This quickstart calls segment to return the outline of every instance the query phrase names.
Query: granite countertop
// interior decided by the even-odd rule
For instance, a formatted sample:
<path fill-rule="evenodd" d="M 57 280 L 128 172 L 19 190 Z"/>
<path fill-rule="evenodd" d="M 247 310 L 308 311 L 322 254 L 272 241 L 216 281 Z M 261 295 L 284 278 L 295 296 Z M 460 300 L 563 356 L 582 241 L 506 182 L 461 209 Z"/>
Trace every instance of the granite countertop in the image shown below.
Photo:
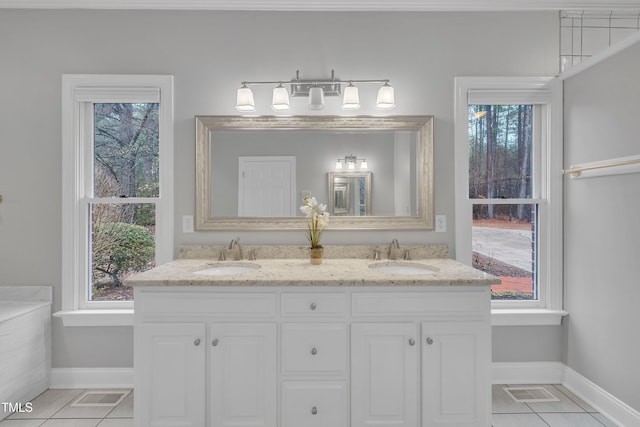
<path fill-rule="evenodd" d="M 283 259 L 260 259 L 253 261 L 215 261 L 215 259 L 178 259 L 133 276 L 125 280 L 126 286 L 418 286 L 439 285 L 444 286 L 467 285 L 485 285 L 500 284 L 500 279 L 448 258 L 432 258 L 407 261 L 390 261 L 385 259 L 377 261 L 369 259 L 324 258 L 322 265 L 311 265 L 308 258 L 285 258 Z M 377 271 L 370 266 L 390 263 L 420 265 L 430 268 L 433 272 L 422 275 L 401 275 Z M 243 266 L 260 266 L 256 270 L 240 274 L 219 276 L 200 275 L 193 272 L 218 265 Z"/>

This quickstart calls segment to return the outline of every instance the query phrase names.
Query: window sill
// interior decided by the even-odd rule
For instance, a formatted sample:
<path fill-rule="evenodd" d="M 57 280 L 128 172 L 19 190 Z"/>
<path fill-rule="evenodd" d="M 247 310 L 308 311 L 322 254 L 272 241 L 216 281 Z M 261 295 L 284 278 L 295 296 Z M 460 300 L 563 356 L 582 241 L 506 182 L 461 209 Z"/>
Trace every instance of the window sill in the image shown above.
<path fill-rule="evenodd" d="M 54 317 L 61 318 L 64 326 L 76 327 L 79 326 L 133 326 L 134 322 L 134 309 L 110 309 L 108 310 L 86 310 L 64 311 L 60 311 L 53 314 Z"/>
<path fill-rule="evenodd" d="M 547 326 L 560 325 L 563 317 L 568 315 L 568 312 L 561 310 L 539 309 L 491 309 L 491 320 L 492 326 Z"/>

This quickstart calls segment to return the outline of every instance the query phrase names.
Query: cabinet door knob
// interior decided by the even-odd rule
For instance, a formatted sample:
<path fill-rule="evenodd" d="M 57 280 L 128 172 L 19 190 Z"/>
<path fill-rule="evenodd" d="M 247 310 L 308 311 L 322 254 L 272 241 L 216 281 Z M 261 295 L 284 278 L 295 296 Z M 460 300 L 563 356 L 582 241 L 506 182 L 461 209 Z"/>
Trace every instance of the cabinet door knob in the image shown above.
<path fill-rule="evenodd" d="M 195 346 L 199 346 L 201 342 L 201 338 L 200 340 L 199 338 L 195 340 L 194 343 Z"/>
<path fill-rule="evenodd" d="M 310 309 L 312 310 L 316 310 L 317 306 L 317 304 L 315 303 L 311 303 L 310 305 Z"/>
<path fill-rule="evenodd" d="M 316 349 L 315 347 L 311 349 L 311 354 L 313 355 L 317 355 L 318 352 L 317 347 Z"/>
<path fill-rule="evenodd" d="M 414 346 L 415 344 L 415 339 L 411 338 L 409 340 L 409 344 L 410 346 Z"/>
<path fill-rule="evenodd" d="M 219 344 L 219 340 L 217 338 L 213 340 L 212 341 L 212 346 L 217 346 Z"/>
<path fill-rule="evenodd" d="M 316 407 L 314 406 L 311 410 L 311 414 L 316 415 L 318 411 Z"/>
<path fill-rule="evenodd" d="M 426 339 L 426 343 L 430 345 L 432 345 L 434 341 L 433 340 L 433 339 L 429 337 Z"/>

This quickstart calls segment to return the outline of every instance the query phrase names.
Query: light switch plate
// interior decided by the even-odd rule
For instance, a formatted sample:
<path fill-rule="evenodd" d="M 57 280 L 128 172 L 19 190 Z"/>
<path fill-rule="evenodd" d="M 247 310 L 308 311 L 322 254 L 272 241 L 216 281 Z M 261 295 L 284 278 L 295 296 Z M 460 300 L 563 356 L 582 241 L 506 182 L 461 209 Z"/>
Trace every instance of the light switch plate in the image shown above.
<path fill-rule="evenodd" d="M 435 218 L 435 231 L 438 232 L 446 232 L 446 215 L 436 215 Z"/>
<path fill-rule="evenodd" d="M 182 218 L 182 229 L 183 233 L 193 233 L 194 231 L 194 220 L 193 215 L 184 215 Z"/>

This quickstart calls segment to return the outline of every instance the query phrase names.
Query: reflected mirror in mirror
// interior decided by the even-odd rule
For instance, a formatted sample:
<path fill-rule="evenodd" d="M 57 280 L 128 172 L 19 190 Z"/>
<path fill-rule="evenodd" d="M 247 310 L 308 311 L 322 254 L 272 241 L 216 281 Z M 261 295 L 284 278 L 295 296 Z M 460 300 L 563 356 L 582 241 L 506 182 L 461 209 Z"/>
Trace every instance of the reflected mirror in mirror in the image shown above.
<path fill-rule="evenodd" d="M 371 185 L 372 171 L 366 172 L 328 172 L 328 178 L 329 196 L 328 210 L 331 216 L 364 216 L 371 215 L 372 195 Z"/>
<path fill-rule="evenodd" d="M 324 116 L 295 116 L 291 117 L 269 116 L 248 117 L 228 116 L 196 116 L 196 225 L 197 230 L 248 229 L 290 229 L 305 228 L 304 218 L 299 210 L 304 196 L 308 194 L 327 204 L 333 219 L 331 229 L 412 229 L 433 227 L 433 133 L 431 116 L 348 117 Z M 337 161 L 352 157 L 366 160 L 366 171 L 359 162 L 352 170 L 337 170 Z M 371 180 L 375 172 L 375 185 Z"/>

